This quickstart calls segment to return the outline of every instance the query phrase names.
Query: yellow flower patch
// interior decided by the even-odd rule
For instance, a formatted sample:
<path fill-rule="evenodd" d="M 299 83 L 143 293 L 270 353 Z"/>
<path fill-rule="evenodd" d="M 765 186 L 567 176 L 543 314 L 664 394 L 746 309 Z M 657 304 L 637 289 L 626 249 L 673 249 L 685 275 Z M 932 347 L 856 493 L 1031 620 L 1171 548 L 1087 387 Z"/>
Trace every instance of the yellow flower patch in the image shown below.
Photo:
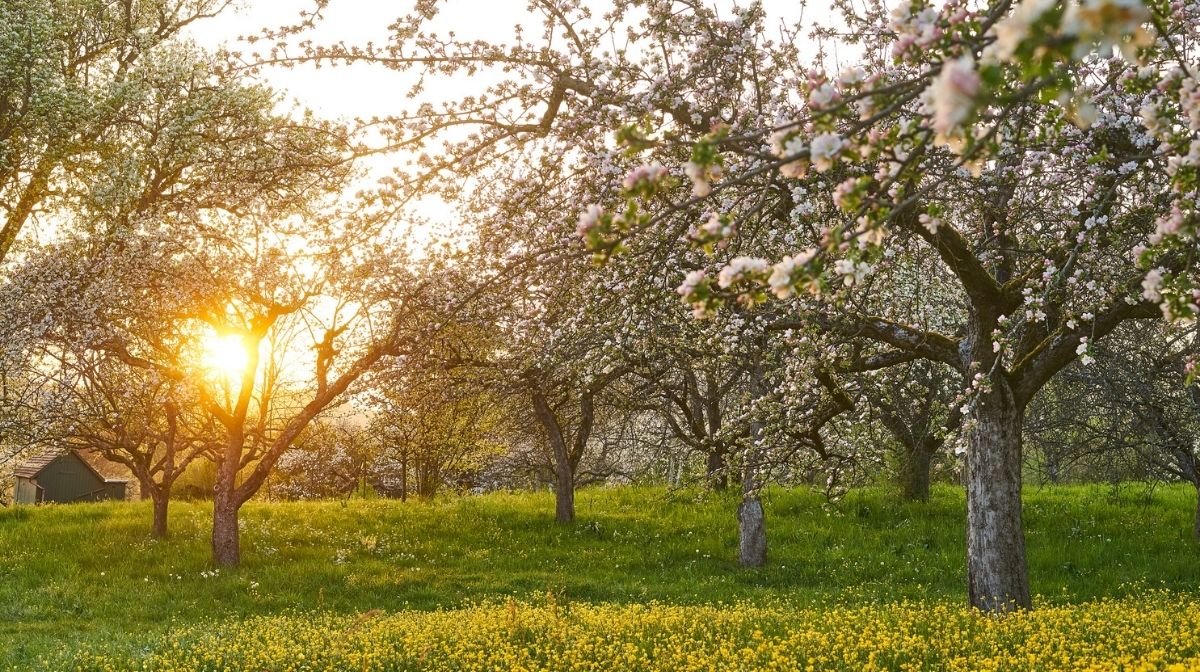
<path fill-rule="evenodd" d="M 337 671 L 433 670 L 437 671 L 550 670 L 593 671 L 622 670 L 706 671 L 713 670 L 840 670 L 1083 671 L 1200 670 L 1200 602 L 1163 594 L 1066 606 L 1047 606 L 1005 617 L 988 617 L 956 604 L 924 603 L 796 608 L 783 603 L 765 606 L 746 603 L 708 606 L 498 603 L 438 612 L 368 613 L 356 616 L 326 614 L 261 617 L 238 622 L 197 625 L 181 628 L 151 643 L 148 653 L 133 658 L 97 650 L 78 654 L 71 664 L 80 672 L 105 670 L 314 672 Z"/>

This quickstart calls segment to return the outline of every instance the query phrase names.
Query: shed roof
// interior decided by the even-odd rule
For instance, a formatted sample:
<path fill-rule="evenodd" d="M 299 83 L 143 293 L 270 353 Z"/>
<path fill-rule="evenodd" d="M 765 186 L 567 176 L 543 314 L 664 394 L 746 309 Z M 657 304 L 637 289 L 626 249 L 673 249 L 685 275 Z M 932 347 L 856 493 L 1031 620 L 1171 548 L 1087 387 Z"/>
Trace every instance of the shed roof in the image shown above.
<path fill-rule="evenodd" d="M 65 454 L 65 451 L 57 450 L 51 450 L 18 464 L 13 471 L 14 476 L 25 478 L 34 478 L 53 461 Z"/>
<path fill-rule="evenodd" d="M 78 451 L 58 449 L 59 450 L 50 450 L 19 464 L 13 469 L 13 475 L 22 478 L 36 478 L 38 474 L 56 460 L 68 454 L 72 454 L 86 466 L 101 481 L 107 483 L 127 483 L 127 480 L 107 478 L 96 470 Z"/>

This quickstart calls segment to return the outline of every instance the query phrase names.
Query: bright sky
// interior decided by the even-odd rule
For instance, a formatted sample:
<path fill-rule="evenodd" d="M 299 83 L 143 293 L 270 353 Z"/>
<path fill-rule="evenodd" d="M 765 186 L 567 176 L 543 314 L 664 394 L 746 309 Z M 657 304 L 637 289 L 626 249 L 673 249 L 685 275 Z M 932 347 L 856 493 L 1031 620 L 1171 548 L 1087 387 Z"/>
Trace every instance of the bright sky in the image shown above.
<path fill-rule="evenodd" d="M 351 67 L 299 67 L 295 69 L 271 68 L 262 75 L 269 85 L 323 116 L 347 118 L 394 114 L 413 105 L 404 95 L 411 80 L 383 67 L 358 65 Z M 437 19 L 428 27 L 442 35 L 453 31 L 458 38 L 510 42 L 516 25 L 524 26 L 526 38 L 536 43 L 542 31 L 538 16 L 527 11 L 528 0 L 441 0 Z M 252 46 L 238 43 L 239 36 L 257 33 L 261 27 L 295 24 L 301 11 L 312 8 L 311 0 L 241 0 L 241 6 L 214 19 L 195 24 L 189 35 L 202 45 L 210 48 L 225 44 L 231 49 L 246 52 L 267 50 L 270 46 L 262 42 Z M 331 0 L 317 31 L 308 36 L 317 44 L 340 42 L 350 45 L 385 44 L 390 34 L 388 26 L 412 9 L 415 0 L 384 2 L 372 0 Z M 479 83 L 459 79 L 426 82 L 426 92 L 434 101 L 455 99 L 480 90 Z M 768 25 L 793 24 L 802 17 L 800 0 L 763 0 L 770 15 Z M 427 198 L 416 207 L 416 213 L 436 224 L 453 224 L 453 207 Z M 374 174 L 386 173 L 393 158 L 382 157 L 370 168 Z M 815 0 L 805 18 L 812 19 L 814 9 L 825 15 L 828 0 Z M 418 227 L 408 234 L 413 240 L 428 241 L 432 232 Z M 720 10 L 727 11 L 735 4 L 733 0 L 710 0 Z M 602 13 L 606 0 L 587 0 Z"/>
<path fill-rule="evenodd" d="M 270 68 L 262 75 L 269 85 L 323 116 L 348 118 L 393 115 L 414 105 L 406 96 L 408 79 L 384 67 L 361 65 L 350 67 L 327 67 Z M 528 0 L 442 0 L 439 4 L 440 14 L 430 28 L 443 35 L 453 30 L 459 39 L 511 42 L 515 25 L 522 24 L 527 39 L 536 42 L 543 32 L 538 17 L 527 10 Z M 389 25 L 412 9 L 414 0 L 331 0 L 318 29 L 306 37 L 319 44 L 342 42 L 348 45 L 385 44 L 390 36 Z M 311 8 L 311 0 L 241 0 L 242 6 L 219 17 L 193 25 L 190 37 L 209 49 L 226 44 L 230 49 L 246 52 L 268 50 L 268 44 L 247 45 L 238 43 L 239 36 L 257 33 L 261 27 L 274 27 L 295 23 L 301 11 Z M 245 358 L 239 343 L 214 339 L 206 345 L 206 366 L 219 374 L 236 379 Z M 480 81 L 458 79 L 427 82 L 426 93 L 435 100 L 457 98 L 480 91 Z M 801 0 L 763 0 L 771 16 L 768 25 L 794 25 L 800 18 Z M 454 210 L 447 204 L 427 199 L 417 206 L 416 213 L 438 224 L 454 224 Z M 418 248 L 437 236 L 429 230 L 398 222 Z M 372 172 L 384 172 L 394 157 L 380 157 Z M 733 0 L 711 0 L 718 8 L 728 11 L 734 4 Z M 583 0 L 602 10 L 606 0 Z M 815 5 L 823 8 L 828 0 L 816 0 Z"/>
<path fill-rule="evenodd" d="M 382 68 L 359 67 L 314 69 L 306 67 L 295 70 L 274 69 L 265 75 L 269 83 L 297 98 L 304 105 L 326 116 L 349 117 L 393 113 L 407 106 L 404 83 L 394 73 Z M 528 0 L 443 0 L 434 27 L 440 33 L 453 30 L 459 38 L 509 41 L 517 23 L 525 27 L 527 37 L 532 40 L 540 36 L 541 27 L 527 9 Z M 390 33 L 388 27 L 396 18 L 412 10 L 413 0 L 382 2 L 371 0 L 331 0 L 319 29 L 311 37 L 318 43 L 342 41 L 348 44 L 385 43 Z M 209 48 L 227 43 L 231 48 L 249 51 L 253 48 L 235 44 L 239 36 L 255 32 L 262 26 L 276 26 L 295 22 L 300 12 L 311 7 L 310 0 L 241 0 L 242 6 L 215 19 L 195 24 L 190 36 Z M 800 18 L 800 0 L 763 0 L 772 18 L 771 24 L 781 21 L 793 23 Z M 733 7 L 733 0 L 712 0 L 719 9 Z M 590 0 L 599 9 L 604 7 L 604 0 Z M 824 9 L 826 3 L 819 0 L 811 6 Z M 446 91 L 451 95 L 466 93 Z"/>

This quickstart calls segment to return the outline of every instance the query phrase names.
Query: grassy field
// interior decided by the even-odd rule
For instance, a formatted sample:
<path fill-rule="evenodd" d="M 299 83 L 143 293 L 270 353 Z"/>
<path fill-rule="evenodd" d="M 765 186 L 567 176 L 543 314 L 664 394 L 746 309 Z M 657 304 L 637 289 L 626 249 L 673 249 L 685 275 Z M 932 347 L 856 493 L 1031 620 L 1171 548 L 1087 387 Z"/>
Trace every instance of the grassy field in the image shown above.
<path fill-rule="evenodd" d="M 942 608 L 952 615 L 934 620 L 980 630 L 973 662 L 1023 653 L 1020 620 L 993 627 L 960 607 L 965 600 L 964 503 L 961 491 L 943 486 L 928 504 L 902 504 L 885 488 L 856 492 L 832 508 L 818 495 L 802 490 L 772 490 L 766 497 L 771 548 L 769 567 L 751 572 L 736 568 L 733 497 L 637 488 L 583 490 L 579 497 L 580 520 L 573 526 L 554 525 L 549 494 L 494 495 L 408 504 L 383 500 L 247 505 L 243 522 L 244 562 L 239 570 L 213 572 L 207 558 L 208 506 L 178 503 L 171 513 L 172 538 L 157 543 L 148 537 L 150 509 L 143 504 L 108 504 L 0 510 L 0 669 L 124 669 L 145 663 L 152 669 L 191 669 L 435 669 L 555 668 L 544 647 L 557 650 L 555 629 L 529 629 L 528 623 L 557 623 L 569 613 L 571 654 L 587 657 L 579 642 L 616 643 L 632 658 L 617 666 L 671 669 L 688 667 L 655 648 L 689 633 L 687 622 L 708 622 L 715 631 L 694 636 L 743 654 L 804 658 L 793 636 L 811 630 L 806 646 L 829 654 L 817 635 L 837 623 L 858 634 L 868 625 L 901 641 L 944 642 L 929 615 Z M 1121 489 L 1094 486 L 1029 490 L 1025 503 L 1031 580 L 1043 610 L 1032 615 L 1028 626 L 1062 634 L 1065 623 L 1096 622 L 1098 631 L 1066 638 L 1094 654 L 1113 641 L 1112 659 L 1139 641 L 1141 659 L 1156 653 L 1161 664 L 1198 655 L 1200 547 L 1189 537 L 1195 502 L 1191 488 Z M 296 662 L 298 653 L 331 652 L 330 633 L 337 642 L 374 641 L 394 657 L 372 663 L 345 652 L 339 663 Z M 433 628 L 447 651 L 523 651 L 533 658 L 454 658 L 432 644 L 398 646 Z M 909 658 L 931 669 L 954 666 L 935 646 Z M 846 669 L 866 669 L 868 651 L 845 644 Z M 1130 633 L 1124 618 L 1153 623 L 1161 641 Z M 637 631 L 622 643 L 602 633 L 606 619 Z M 290 668 L 273 659 L 241 657 L 233 642 L 292 661 Z M 877 653 L 873 663 L 883 669 L 902 669 Z M 484 620 L 508 633 L 494 642 Z M 636 652 L 650 656 L 654 664 L 637 664 Z"/>

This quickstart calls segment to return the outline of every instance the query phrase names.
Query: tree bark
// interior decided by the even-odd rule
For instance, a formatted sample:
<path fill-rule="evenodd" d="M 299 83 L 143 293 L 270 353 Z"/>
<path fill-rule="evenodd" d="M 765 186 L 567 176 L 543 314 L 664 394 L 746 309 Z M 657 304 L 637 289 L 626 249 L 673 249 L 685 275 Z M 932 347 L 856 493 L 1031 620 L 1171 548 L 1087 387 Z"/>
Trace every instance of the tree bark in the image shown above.
<path fill-rule="evenodd" d="M 1194 538 L 1198 541 L 1200 541 L 1200 482 L 1196 483 L 1197 501 L 1197 505 L 1194 522 L 1193 533 Z"/>
<path fill-rule="evenodd" d="M 1060 482 L 1061 472 L 1059 457 L 1057 450 L 1052 447 L 1047 450 L 1045 457 L 1045 476 L 1048 483 L 1053 484 L 1057 484 Z"/>
<path fill-rule="evenodd" d="M 724 451 L 717 448 L 713 448 L 706 454 L 706 482 L 714 491 L 723 492 L 728 489 L 729 480 L 726 460 Z"/>
<path fill-rule="evenodd" d="M 1021 437 L 1023 410 L 1016 401 L 1005 374 L 1001 371 L 991 376 L 991 390 L 980 393 L 971 411 L 968 438 L 967 535 L 969 600 L 971 605 L 985 612 L 999 612 L 1031 608 L 1031 603 L 1022 519 L 1021 484 Z"/>
<path fill-rule="evenodd" d="M 927 437 L 914 445 L 905 447 L 905 462 L 902 466 L 901 475 L 902 496 L 904 500 L 925 502 L 929 500 L 930 494 L 931 471 L 932 459 L 936 451 L 937 441 L 931 437 Z"/>
<path fill-rule="evenodd" d="M 406 502 L 408 497 L 408 459 L 407 450 L 402 453 L 401 460 L 400 485 L 400 497 L 402 502 Z"/>
<path fill-rule="evenodd" d="M 764 510 L 760 499 L 757 494 L 746 494 L 738 508 L 737 514 L 739 529 L 739 546 L 738 561 L 740 566 L 744 568 L 762 567 L 765 563 L 767 552 L 767 541 Z"/>
<path fill-rule="evenodd" d="M 742 482 L 742 499 L 737 512 L 739 532 L 739 565 L 744 568 L 762 567 L 765 563 L 767 551 L 767 536 L 764 511 L 760 497 L 762 485 L 758 471 L 763 451 L 763 427 L 761 421 L 755 420 L 750 423 L 750 445 L 747 450 L 747 458 L 743 467 Z M 751 369 L 749 390 L 754 400 L 764 397 L 763 375 L 760 362 L 756 359 Z"/>
<path fill-rule="evenodd" d="M 164 448 L 165 452 L 163 460 L 161 484 L 152 490 L 154 502 L 154 516 L 152 526 L 152 537 L 160 539 L 166 538 L 168 531 L 168 509 L 171 493 L 172 484 L 178 477 L 175 466 L 175 460 L 177 448 L 176 441 L 178 433 L 178 409 L 174 401 L 169 401 L 163 405 L 168 424 L 168 431 Z"/>
<path fill-rule="evenodd" d="M 161 539 L 166 538 L 168 534 L 168 519 L 169 493 L 162 492 L 155 495 L 153 499 L 153 505 L 154 511 L 153 515 L 152 534 L 154 538 Z"/>
<path fill-rule="evenodd" d="M 240 562 L 239 515 L 240 503 L 237 498 L 236 481 L 238 466 L 237 456 L 240 455 L 240 442 L 238 452 L 228 451 L 218 465 L 217 476 L 214 491 L 214 508 L 212 538 L 212 550 L 214 564 L 219 567 L 236 567 Z M 241 440 L 235 436 L 230 442 Z"/>
<path fill-rule="evenodd" d="M 555 478 L 556 510 L 555 518 L 557 523 L 569 523 L 575 520 L 574 492 L 575 488 L 575 466 L 567 444 L 567 440 L 557 418 L 544 397 L 539 390 L 533 390 L 532 397 L 536 416 L 546 432 L 552 450 Z M 585 431 L 582 425 L 579 431 L 581 435 Z M 576 437 L 585 441 L 586 437 Z M 588 409 L 585 405 L 585 416 Z"/>
<path fill-rule="evenodd" d="M 567 460 L 557 461 L 555 470 L 556 482 L 555 490 L 556 504 L 556 523 L 569 523 L 575 520 L 575 491 L 574 474 Z"/>
<path fill-rule="evenodd" d="M 214 510 L 212 540 L 212 547 L 214 563 L 219 567 L 236 567 L 240 562 L 239 517 L 239 509 L 234 501 L 228 497 L 218 494 L 214 499 Z"/>

